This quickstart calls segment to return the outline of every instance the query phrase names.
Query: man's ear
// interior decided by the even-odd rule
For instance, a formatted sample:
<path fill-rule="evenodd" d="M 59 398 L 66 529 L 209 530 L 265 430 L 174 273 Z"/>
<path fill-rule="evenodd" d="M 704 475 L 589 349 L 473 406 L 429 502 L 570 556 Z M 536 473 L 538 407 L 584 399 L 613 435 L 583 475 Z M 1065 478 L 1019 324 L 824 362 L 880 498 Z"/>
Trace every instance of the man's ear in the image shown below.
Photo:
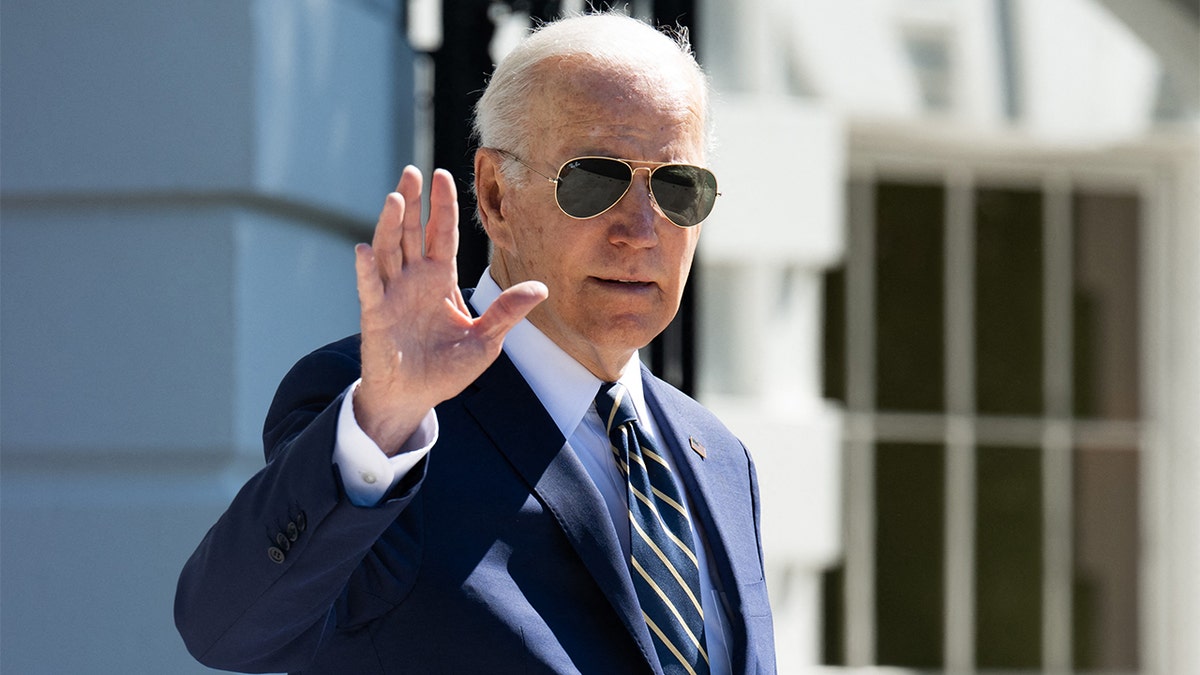
<path fill-rule="evenodd" d="M 481 223 L 493 245 L 503 249 L 511 246 L 511 234 L 505 215 L 504 200 L 507 194 L 507 184 L 500 165 L 504 158 L 494 149 L 481 148 L 476 151 L 474 165 L 475 184 L 478 210 Z"/>

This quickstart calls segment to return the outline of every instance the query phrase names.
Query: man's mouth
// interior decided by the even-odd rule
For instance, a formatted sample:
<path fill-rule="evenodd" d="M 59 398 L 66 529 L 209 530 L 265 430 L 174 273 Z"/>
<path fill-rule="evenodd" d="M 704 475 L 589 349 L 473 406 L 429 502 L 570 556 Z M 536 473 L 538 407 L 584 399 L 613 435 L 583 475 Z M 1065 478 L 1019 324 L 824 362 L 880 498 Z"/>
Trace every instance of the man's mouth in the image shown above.
<path fill-rule="evenodd" d="M 605 284 L 634 288 L 641 287 L 647 287 L 653 284 L 654 282 L 631 279 L 611 278 L 597 278 L 597 280 Z"/>

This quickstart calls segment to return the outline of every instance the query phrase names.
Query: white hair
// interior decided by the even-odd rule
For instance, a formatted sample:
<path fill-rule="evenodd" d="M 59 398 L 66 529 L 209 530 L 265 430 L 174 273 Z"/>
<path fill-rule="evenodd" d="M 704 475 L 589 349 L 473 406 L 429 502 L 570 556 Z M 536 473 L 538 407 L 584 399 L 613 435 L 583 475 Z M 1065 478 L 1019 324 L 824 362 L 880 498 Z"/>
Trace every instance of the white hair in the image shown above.
<path fill-rule="evenodd" d="M 619 71 L 630 72 L 651 65 L 678 64 L 681 72 L 692 79 L 700 109 L 708 120 L 709 81 L 695 59 L 686 28 L 656 30 L 647 24 L 618 12 L 606 12 L 573 16 L 543 25 L 522 41 L 498 64 L 476 107 L 473 125 L 474 136 L 481 147 L 499 148 L 526 157 L 535 130 L 530 128 L 531 97 L 541 83 L 537 66 L 548 60 L 582 56 L 592 62 Z M 706 122 L 704 131 L 706 147 L 709 134 Z M 504 170 L 508 170 L 513 162 L 504 162 Z"/>

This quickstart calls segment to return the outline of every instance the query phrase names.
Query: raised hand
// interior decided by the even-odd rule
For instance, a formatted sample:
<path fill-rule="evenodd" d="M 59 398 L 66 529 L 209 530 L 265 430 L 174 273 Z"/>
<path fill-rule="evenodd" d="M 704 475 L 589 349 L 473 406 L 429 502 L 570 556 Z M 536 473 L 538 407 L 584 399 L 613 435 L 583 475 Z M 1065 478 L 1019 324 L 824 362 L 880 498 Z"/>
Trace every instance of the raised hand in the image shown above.
<path fill-rule="evenodd" d="M 355 249 L 358 292 L 361 306 L 362 381 L 354 397 L 354 412 L 360 427 L 388 454 L 395 454 L 433 406 L 459 393 L 498 357 L 505 334 L 548 295 L 546 287 L 541 282 L 527 281 L 505 290 L 482 317 L 473 319 L 457 286 L 456 257 L 458 244 L 456 188 L 448 171 L 434 171 L 430 194 L 430 213 L 423 243 L 420 202 L 422 175 L 411 165 L 404 170 L 397 191 L 388 195 L 376 227 L 372 245 L 358 244 Z"/>

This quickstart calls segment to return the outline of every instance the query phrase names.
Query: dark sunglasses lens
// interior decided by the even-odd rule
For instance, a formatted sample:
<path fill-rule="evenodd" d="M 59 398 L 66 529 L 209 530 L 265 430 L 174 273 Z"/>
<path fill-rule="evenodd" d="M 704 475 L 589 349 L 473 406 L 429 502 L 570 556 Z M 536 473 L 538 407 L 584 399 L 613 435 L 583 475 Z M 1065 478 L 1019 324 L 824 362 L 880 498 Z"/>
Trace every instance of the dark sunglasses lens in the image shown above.
<path fill-rule="evenodd" d="M 576 218 L 590 218 L 603 212 L 618 202 L 631 184 L 632 173 L 629 166 L 619 161 L 603 158 L 579 158 L 569 162 L 560 169 L 556 195 L 559 206 L 567 214 Z"/>
<path fill-rule="evenodd" d="M 675 224 L 684 227 L 694 226 L 704 220 L 710 213 L 714 205 L 717 194 L 717 186 L 715 176 L 707 169 L 689 165 L 668 165 L 656 169 L 652 175 L 651 188 L 655 201 L 666 216 Z"/>

